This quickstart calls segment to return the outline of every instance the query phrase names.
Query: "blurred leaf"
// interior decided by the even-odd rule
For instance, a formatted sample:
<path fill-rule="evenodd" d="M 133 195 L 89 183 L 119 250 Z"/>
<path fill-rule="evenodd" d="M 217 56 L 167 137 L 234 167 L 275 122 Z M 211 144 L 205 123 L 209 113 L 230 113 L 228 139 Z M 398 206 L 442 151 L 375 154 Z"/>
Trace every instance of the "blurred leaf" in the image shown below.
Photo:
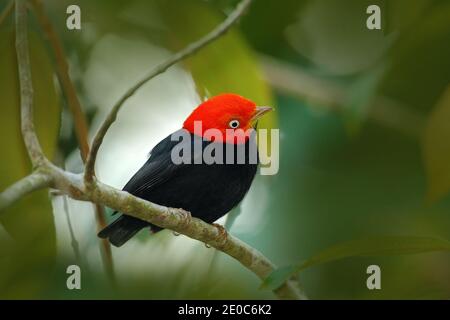
<path fill-rule="evenodd" d="M 317 0 L 308 2 L 304 9 L 299 11 L 297 22 L 289 26 L 285 32 L 288 43 L 300 54 L 308 59 L 320 69 L 330 75 L 350 75 L 371 67 L 385 55 L 395 41 L 395 33 L 386 33 L 382 30 L 369 30 L 366 26 L 367 15 L 366 10 L 368 6 L 376 4 L 384 8 L 384 0 Z"/>
<path fill-rule="evenodd" d="M 404 31 L 406 29 L 415 27 L 414 25 L 419 18 L 426 12 L 429 7 L 433 4 L 434 0 L 416 0 L 413 2 L 409 0 L 396 0 L 394 1 L 387 1 L 385 6 L 387 10 L 383 13 L 385 18 L 385 26 L 388 32 L 400 31 Z"/>
<path fill-rule="evenodd" d="M 427 197 L 429 201 L 436 201 L 446 195 L 450 190 L 450 102 L 450 86 L 448 86 L 441 97 L 439 101 L 429 116 L 425 129 L 423 143 L 423 150 L 428 181 L 428 188 Z"/>
<path fill-rule="evenodd" d="M 363 123 L 367 118 L 368 111 L 375 96 L 376 96 L 379 83 L 384 73 L 385 69 L 384 65 L 378 65 L 372 70 L 357 77 L 349 87 L 348 86 L 344 111 L 344 119 L 347 130 L 351 136 L 357 134 Z"/>
<path fill-rule="evenodd" d="M 450 1 L 435 1 L 433 6 L 423 12 L 420 18 L 412 23 L 411 28 L 401 34 L 392 51 L 390 66 L 382 82 L 381 89 L 384 95 L 391 97 L 424 112 L 429 112 L 443 91 L 448 85 L 450 77 L 450 38 Z"/>
<path fill-rule="evenodd" d="M 382 236 L 378 237 L 373 237 L 365 239 L 354 240 L 334 245 L 322 251 L 299 265 L 283 267 L 276 270 L 263 281 L 261 288 L 274 290 L 281 286 L 281 284 L 295 274 L 309 267 L 349 257 L 366 256 L 383 256 L 390 255 L 413 254 L 428 252 L 443 251 L 450 251 L 450 242 L 442 239 L 430 237 L 408 236 Z"/>
<path fill-rule="evenodd" d="M 278 288 L 287 280 L 298 272 L 298 267 L 294 265 L 292 266 L 286 266 L 278 268 L 271 273 L 263 282 L 260 287 L 260 289 L 272 290 L 276 290 Z"/>
<path fill-rule="evenodd" d="M 27 196 L 0 214 L 0 221 L 9 236 L 7 241 L 0 237 L 0 256 L 5 256 L 5 263 L 0 263 L 0 297 L 5 298 L 37 298 L 44 288 L 54 262 L 56 251 L 56 244 L 55 231 L 52 208 L 47 191 L 40 191 Z M 3 30 L 0 34 L 0 85 L 1 94 L 0 107 L 0 148 L 2 152 L 2 164 L 0 168 L 0 191 L 30 172 L 31 168 L 22 140 L 20 129 L 19 90 L 14 41 L 14 32 Z M 52 67 L 42 44 L 35 34 L 30 32 L 29 36 L 30 46 L 30 56 L 34 90 L 34 116 L 36 129 L 42 146 L 47 156 L 51 157 L 55 151 L 59 127 L 59 104 L 53 81 Z"/>
<path fill-rule="evenodd" d="M 266 0 L 262 1 L 254 1 L 251 6 L 250 10 L 246 14 L 240 25 L 246 37 L 253 47 L 260 52 L 275 56 L 287 53 L 286 47 L 285 32 L 286 28 L 297 20 L 298 13 L 308 4 L 308 1 L 290 0 L 284 0 L 281 6 L 279 0 Z"/>

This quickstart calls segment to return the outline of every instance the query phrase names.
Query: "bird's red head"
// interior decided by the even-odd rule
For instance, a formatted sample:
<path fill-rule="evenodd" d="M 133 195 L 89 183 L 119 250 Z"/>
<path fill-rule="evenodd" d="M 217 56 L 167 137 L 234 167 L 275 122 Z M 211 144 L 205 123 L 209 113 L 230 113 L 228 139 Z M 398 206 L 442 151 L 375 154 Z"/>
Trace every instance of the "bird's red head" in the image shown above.
<path fill-rule="evenodd" d="M 245 98 L 235 94 L 228 93 L 219 95 L 211 98 L 200 104 L 190 115 L 183 124 L 183 128 L 194 134 L 200 135 L 209 140 L 209 134 L 214 131 L 209 129 L 215 129 L 216 133 L 220 131 L 221 135 L 219 136 L 214 135 L 213 140 L 217 142 L 240 143 L 235 136 L 228 134 L 242 128 L 242 132 L 247 132 L 245 142 L 248 138 L 249 129 L 252 129 L 256 120 L 264 114 L 272 110 L 270 107 L 257 107 L 255 103 Z M 199 124 L 202 125 L 199 131 Z"/>

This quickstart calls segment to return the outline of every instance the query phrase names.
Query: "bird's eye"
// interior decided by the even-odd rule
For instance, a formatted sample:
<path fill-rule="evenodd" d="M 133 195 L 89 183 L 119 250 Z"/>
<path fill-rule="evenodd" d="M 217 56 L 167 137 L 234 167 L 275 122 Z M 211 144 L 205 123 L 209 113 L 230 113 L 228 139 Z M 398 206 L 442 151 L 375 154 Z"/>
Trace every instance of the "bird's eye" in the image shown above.
<path fill-rule="evenodd" d="M 234 119 L 235 120 L 231 120 L 229 123 L 229 127 L 234 129 L 239 127 L 240 124 L 239 121 Z"/>

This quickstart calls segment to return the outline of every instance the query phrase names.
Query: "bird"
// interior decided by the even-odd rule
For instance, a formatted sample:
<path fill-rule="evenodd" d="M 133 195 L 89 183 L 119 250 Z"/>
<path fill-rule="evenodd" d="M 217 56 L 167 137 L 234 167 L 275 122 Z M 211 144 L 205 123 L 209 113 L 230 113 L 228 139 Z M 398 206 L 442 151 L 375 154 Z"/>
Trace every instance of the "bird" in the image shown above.
<path fill-rule="evenodd" d="M 256 142 L 256 128 L 259 118 L 273 109 L 273 108 L 257 106 L 253 101 L 233 93 L 223 93 L 208 99 L 198 105 L 186 119 L 181 128 L 160 141 L 150 152 L 148 159 L 126 184 L 122 190 L 135 196 L 166 207 L 181 208 L 187 211 L 194 217 L 199 218 L 208 223 L 212 223 L 223 216 L 240 203 L 250 188 L 256 174 L 259 160 Z M 98 236 L 107 240 L 116 247 L 120 247 L 145 227 L 154 233 L 164 229 L 121 212 L 119 217 L 99 232 Z M 206 162 L 206 153 L 214 159 Z M 175 159 L 177 155 L 185 160 Z M 252 152 L 256 150 L 256 160 Z"/>

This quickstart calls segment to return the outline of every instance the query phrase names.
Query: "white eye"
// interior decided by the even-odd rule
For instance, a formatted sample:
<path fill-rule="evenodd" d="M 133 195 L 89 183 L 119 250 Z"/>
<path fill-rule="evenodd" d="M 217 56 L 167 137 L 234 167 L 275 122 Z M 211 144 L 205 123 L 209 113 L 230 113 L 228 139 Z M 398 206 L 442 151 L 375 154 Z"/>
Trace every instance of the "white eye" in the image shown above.
<path fill-rule="evenodd" d="M 231 120 L 229 123 L 229 127 L 234 129 L 239 127 L 240 124 L 238 120 L 234 119 L 235 120 Z"/>

